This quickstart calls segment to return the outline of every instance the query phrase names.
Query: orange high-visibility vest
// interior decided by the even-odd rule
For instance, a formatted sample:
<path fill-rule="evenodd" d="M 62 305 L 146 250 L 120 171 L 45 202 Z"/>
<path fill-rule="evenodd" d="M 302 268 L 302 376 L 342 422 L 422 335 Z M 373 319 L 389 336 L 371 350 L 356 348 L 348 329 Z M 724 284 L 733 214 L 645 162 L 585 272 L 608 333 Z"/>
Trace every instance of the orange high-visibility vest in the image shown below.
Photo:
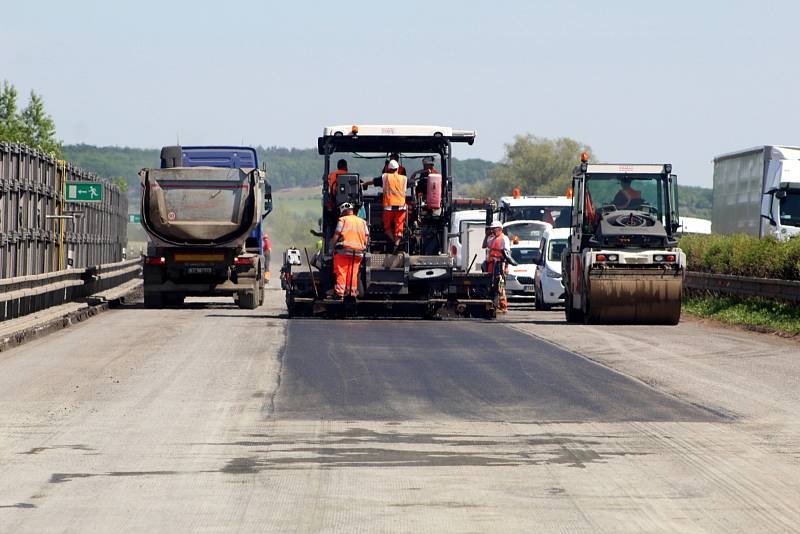
<path fill-rule="evenodd" d="M 505 247 L 504 246 L 504 233 L 499 236 L 492 235 L 487 241 L 488 257 L 489 261 L 493 261 L 498 260 L 504 257 L 503 251 Z"/>
<path fill-rule="evenodd" d="M 386 173 L 382 175 L 383 191 L 383 207 L 401 207 L 405 208 L 406 202 L 407 176 L 397 173 Z"/>
<path fill-rule="evenodd" d="M 368 236 L 368 229 L 366 221 L 355 215 L 346 215 L 339 218 L 336 231 L 342 235 L 341 240 L 335 245 L 338 248 L 360 252 L 363 252 L 366 248 Z"/>
<path fill-rule="evenodd" d="M 629 207 L 632 201 L 641 199 L 641 192 L 634 189 L 628 186 L 620 191 L 625 196 L 627 200 L 625 206 L 625 208 Z"/>

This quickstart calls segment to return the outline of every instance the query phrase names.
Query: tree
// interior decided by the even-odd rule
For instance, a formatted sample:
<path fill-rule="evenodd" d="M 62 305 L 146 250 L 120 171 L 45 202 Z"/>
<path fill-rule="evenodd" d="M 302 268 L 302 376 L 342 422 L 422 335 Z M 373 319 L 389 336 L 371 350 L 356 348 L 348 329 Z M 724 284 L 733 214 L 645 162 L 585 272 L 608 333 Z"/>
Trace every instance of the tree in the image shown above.
<path fill-rule="evenodd" d="M 123 176 L 113 176 L 108 179 L 108 181 L 119 188 L 122 193 L 127 193 L 129 189 L 129 185 L 127 179 Z"/>
<path fill-rule="evenodd" d="M 490 172 L 488 181 L 476 186 L 476 193 L 481 196 L 496 198 L 505 195 L 510 195 L 514 188 L 520 188 L 524 195 L 563 195 L 569 186 L 574 167 L 578 164 L 581 152 L 590 152 L 589 146 L 573 139 L 567 138 L 548 139 L 527 134 L 515 136 L 514 141 L 506 146 L 506 154 L 503 160 Z"/>
<path fill-rule="evenodd" d="M 45 112 L 43 98 L 31 90 L 29 104 L 23 111 L 21 115 L 22 128 L 27 141 L 32 146 L 47 153 L 60 156 L 61 152 L 61 143 L 56 139 L 55 130 L 55 124 L 51 116 Z"/>
<path fill-rule="evenodd" d="M 0 141 L 13 142 L 15 143 L 24 141 L 23 131 L 18 112 L 17 103 L 17 92 L 15 87 L 4 80 L 0 96 Z"/>
<path fill-rule="evenodd" d="M 4 81 L 0 94 L 0 141 L 24 144 L 55 156 L 61 156 L 61 143 L 56 139 L 55 124 L 50 115 L 46 113 L 42 97 L 32 91 L 30 95 L 30 101 L 24 110 L 20 114 L 17 104 L 17 90 L 10 82 Z"/>

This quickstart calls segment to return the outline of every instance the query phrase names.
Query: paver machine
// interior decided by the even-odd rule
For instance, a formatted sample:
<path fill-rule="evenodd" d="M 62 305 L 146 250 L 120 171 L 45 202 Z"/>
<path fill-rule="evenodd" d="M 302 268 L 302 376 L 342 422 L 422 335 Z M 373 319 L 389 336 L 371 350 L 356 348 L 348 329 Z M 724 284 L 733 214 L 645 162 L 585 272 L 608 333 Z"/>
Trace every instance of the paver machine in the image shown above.
<path fill-rule="evenodd" d="M 670 164 L 589 164 L 589 155 L 584 152 L 572 180 L 573 202 L 571 233 L 568 246 L 562 257 L 562 267 L 565 289 L 565 313 L 568 322 L 608 323 L 677 324 L 680 318 L 683 281 L 686 263 L 685 254 L 678 248 L 675 233 L 678 227 L 677 179 Z"/>
<path fill-rule="evenodd" d="M 323 247 L 311 262 L 315 267 L 299 265 L 305 255 L 296 250 L 288 250 L 281 276 L 289 314 L 293 316 L 407 316 L 428 317 L 452 316 L 492 318 L 496 313 L 496 304 L 492 297 L 492 279 L 490 274 L 458 270 L 448 250 L 448 240 L 458 229 L 449 228 L 453 206 L 452 144 L 457 143 L 474 144 L 475 132 L 438 126 L 348 125 L 326 127 L 318 141 L 318 152 L 324 159 L 322 202 L 323 208 L 322 227 Z M 330 242 L 338 217 L 335 207 L 345 202 L 353 204 L 356 210 L 369 224 L 370 240 L 360 268 L 358 297 L 330 298 L 329 293 L 335 284 Z M 408 167 L 409 183 L 406 199 L 407 214 L 404 234 L 399 251 L 385 234 L 383 226 L 382 189 L 372 185 L 374 178 L 381 177 L 388 154 L 399 153 L 402 164 Z M 351 168 L 370 169 L 365 175 L 353 172 L 337 175 L 335 191 L 329 192 L 327 179 L 337 159 L 344 157 L 351 161 Z M 434 169 L 412 180 L 413 171 L 423 157 L 434 158 Z"/>

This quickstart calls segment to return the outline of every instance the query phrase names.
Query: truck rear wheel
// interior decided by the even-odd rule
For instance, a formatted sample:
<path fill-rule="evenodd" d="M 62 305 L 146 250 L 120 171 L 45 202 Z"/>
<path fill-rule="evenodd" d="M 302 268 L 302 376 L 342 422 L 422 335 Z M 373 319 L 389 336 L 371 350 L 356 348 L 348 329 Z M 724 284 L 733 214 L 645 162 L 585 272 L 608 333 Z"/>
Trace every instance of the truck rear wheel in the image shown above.
<path fill-rule="evenodd" d="M 159 293 L 149 293 L 145 292 L 144 295 L 144 307 L 148 309 L 159 309 L 164 307 L 164 303 L 163 294 Z"/>

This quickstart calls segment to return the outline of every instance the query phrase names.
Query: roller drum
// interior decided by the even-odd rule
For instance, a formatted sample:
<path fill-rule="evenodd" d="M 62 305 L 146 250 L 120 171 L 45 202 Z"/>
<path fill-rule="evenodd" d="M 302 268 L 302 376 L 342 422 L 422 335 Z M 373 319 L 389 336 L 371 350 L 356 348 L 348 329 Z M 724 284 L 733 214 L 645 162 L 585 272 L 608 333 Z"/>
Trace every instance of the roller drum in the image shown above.
<path fill-rule="evenodd" d="M 648 324 L 661 324 L 672 325 L 677 324 L 680 318 L 682 297 L 683 277 L 682 271 L 665 271 L 659 270 L 615 270 L 591 271 L 589 275 L 587 291 L 588 300 L 586 312 L 586 320 L 591 323 Z"/>

